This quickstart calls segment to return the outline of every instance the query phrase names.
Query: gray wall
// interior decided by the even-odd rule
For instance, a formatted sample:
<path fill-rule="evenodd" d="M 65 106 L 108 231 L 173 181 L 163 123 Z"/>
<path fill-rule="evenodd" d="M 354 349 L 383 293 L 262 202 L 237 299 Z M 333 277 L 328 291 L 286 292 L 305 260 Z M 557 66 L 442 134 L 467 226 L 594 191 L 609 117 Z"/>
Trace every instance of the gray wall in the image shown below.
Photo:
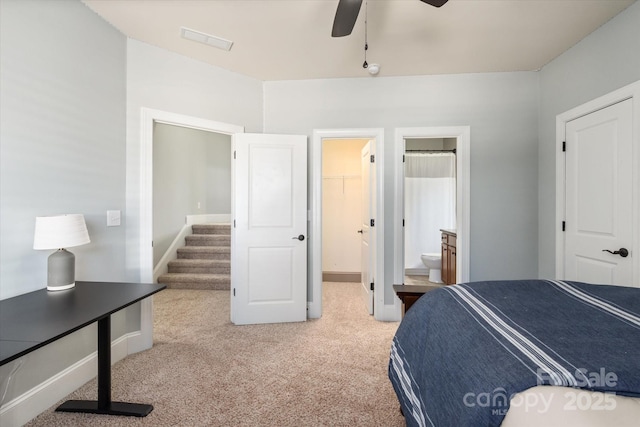
<path fill-rule="evenodd" d="M 211 214 L 231 214 L 231 136 L 195 129 L 159 123 L 155 123 L 153 139 L 153 215 L 154 267 L 167 250 L 184 225 L 186 215 Z"/>
<path fill-rule="evenodd" d="M 50 252 L 32 250 L 35 216 L 80 212 L 85 216 L 92 243 L 71 249 L 76 255 L 76 280 L 122 281 L 125 277 L 125 225 L 106 228 L 106 210 L 125 210 L 125 158 L 126 38 L 78 1 L 33 1 L 1 0 L 0 5 L 0 58 L 1 62 L 0 135 L 0 297 L 5 298 L 44 288 L 46 284 L 47 258 Z M 27 356 L 5 399 L 10 400 L 96 350 L 95 328 L 89 327 Z M 127 329 L 125 311 L 114 317 L 112 329 L 114 336 L 121 336 Z M 12 364 L 0 368 L 0 377 L 5 377 Z"/>
<path fill-rule="evenodd" d="M 556 116 L 575 107 L 640 79 L 640 2 L 635 2 L 631 6 L 543 68 L 540 73 L 539 150 L 539 277 L 544 278 L 555 278 L 555 205 L 556 165 L 555 134 Z"/>
<path fill-rule="evenodd" d="M 394 157 L 394 130 L 398 127 L 453 126 L 469 125 L 471 129 L 471 195 L 470 280 L 531 278 L 537 276 L 537 168 L 537 132 L 538 74 L 534 72 L 506 73 L 388 78 L 374 78 L 265 82 L 265 133 L 295 133 L 308 135 L 310 140 L 314 129 L 347 128 L 385 128 L 385 198 L 384 205 L 385 227 L 385 303 L 393 301 L 393 235 L 394 213 L 393 204 L 395 164 Z"/>
<path fill-rule="evenodd" d="M 140 120 L 142 107 L 150 108 L 244 126 L 249 131 L 262 131 L 262 86 L 261 82 L 126 38 L 78 0 L 0 0 L 0 50 L 2 95 L 0 99 L 0 265 L 0 299 L 43 288 L 46 283 L 46 251 L 34 251 L 32 247 L 35 216 L 71 212 L 85 214 L 92 243 L 75 249 L 78 280 L 140 281 L 140 261 L 137 255 L 140 232 Z M 4 401 L 11 401 L 96 350 L 95 326 L 91 326 L 25 357 L 25 362 L 11 384 Z M 113 338 L 140 328 L 140 307 L 136 305 L 111 317 Z M 106 209 L 122 210 L 122 227 L 106 227 Z M 8 364 L 0 368 L 0 378 L 5 380 L 13 365 Z"/>

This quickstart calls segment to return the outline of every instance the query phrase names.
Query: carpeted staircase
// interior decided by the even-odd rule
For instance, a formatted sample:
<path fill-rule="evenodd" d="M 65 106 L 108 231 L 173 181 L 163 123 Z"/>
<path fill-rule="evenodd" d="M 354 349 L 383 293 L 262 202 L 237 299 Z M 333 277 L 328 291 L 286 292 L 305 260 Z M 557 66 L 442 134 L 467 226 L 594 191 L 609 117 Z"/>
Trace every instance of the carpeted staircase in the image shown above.
<path fill-rule="evenodd" d="M 230 290 L 230 224 L 193 224 L 192 228 L 193 234 L 185 237 L 186 245 L 177 250 L 178 259 L 168 262 L 168 273 L 158 276 L 158 283 L 166 284 L 168 288 L 183 289 Z"/>

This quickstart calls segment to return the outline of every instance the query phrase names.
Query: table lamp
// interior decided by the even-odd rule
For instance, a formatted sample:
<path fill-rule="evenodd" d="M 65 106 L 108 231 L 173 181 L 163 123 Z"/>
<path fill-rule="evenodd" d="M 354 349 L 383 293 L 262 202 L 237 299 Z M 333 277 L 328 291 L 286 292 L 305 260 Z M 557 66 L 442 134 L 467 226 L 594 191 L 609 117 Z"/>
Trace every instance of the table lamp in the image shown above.
<path fill-rule="evenodd" d="M 34 241 L 34 249 L 38 250 L 49 249 L 58 249 L 48 257 L 47 290 L 54 291 L 69 289 L 75 287 L 75 255 L 64 248 L 72 247 L 87 244 L 90 240 L 83 214 L 68 214 L 64 215 L 36 217 Z"/>

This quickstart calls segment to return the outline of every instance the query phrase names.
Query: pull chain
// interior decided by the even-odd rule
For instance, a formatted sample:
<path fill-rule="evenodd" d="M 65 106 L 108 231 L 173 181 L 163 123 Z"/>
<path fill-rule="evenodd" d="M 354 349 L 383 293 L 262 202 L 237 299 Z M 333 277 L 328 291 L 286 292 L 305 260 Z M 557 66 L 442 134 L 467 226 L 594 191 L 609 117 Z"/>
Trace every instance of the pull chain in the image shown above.
<path fill-rule="evenodd" d="M 365 34 L 364 55 L 364 59 L 363 68 L 368 68 L 367 57 L 368 44 L 367 40 L 367 20 L 368 2 L 365 1 Z"/>

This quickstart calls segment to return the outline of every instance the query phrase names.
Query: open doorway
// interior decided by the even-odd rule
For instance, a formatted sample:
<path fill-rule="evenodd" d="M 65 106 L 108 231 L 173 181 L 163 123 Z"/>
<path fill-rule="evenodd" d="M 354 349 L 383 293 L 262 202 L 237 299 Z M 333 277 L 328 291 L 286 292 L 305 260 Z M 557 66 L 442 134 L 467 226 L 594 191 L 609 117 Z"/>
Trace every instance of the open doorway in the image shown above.
<path fill-rule="evenodd" d="M 139 272 L 139 280 L 143 282 L 153 282 L 153 276 L 153 127 L 156 122 L 205 130 L 230 135 L 244 132 L 244 127 L 165 111 L 146 108 L 141 108 L 140 135 L 140 144 L 134 148 L 139 156 L 130 166 L 130 181 L 135 184 L 128 186 L 127 193 L 128 202 L 127 206 L 139 213 L 139 220 L 126 223 L 133 247 L 137 242 L 137 248 L 129 248 L 132 255 L 131 262 Z M 152 299 L 148 298 L 140 302 L 141 321 L 140 328 L 140 335 L 131 341 L 130 352 L 137 352 L 151 347 L 153 342 L 152 330 L 153 324 Z M 138 199 L 140 204 L 130 202 Z"/>
<path fill-rule="evenodd" d="M 335 140 L 361 140 L 370 141 L 371 156 L 371 173 L 375 178 L 371 193 L 372 207 L 370 221 L 375 222 L 375 226 L 371 227 L 371 234 L 373 238 L 371 272 L 374 290 L 369 289 L 368 297 L 372 297 L 373 315 L 378 320 L 387 320 L 384 303 L 384 256 L 384 222 L 382 204 L 383 196 L 382 156 L 376 158 L 374 153 L 383 153 L 384 129 L 339 129 L 337 130 L 316 130 L 313 135 L 310 164 L 310 233 L 309 280 L 310 290 L 308 294 L 308 317 L 313 318 L 319 318 L 322 314 L 323 248 L 323 149 L 324 141 Z M 380 289 L 375 289 L 375 278 L 379 278 Z"/>
<path fill-rule="evenodd" d="M 372 315 L 372 307 L 368 282 L 368 263 L 363 263 L 370 255 L 367 237 L 370 235 L 369 228 L 363 226 L 364 216 L 369 216 L 369 209 L 363 209 L 363 201 L 369 200 L 368 195 L 370 191 L 369 184 L 366 180 L 368 173 L 363 174 L 362 154 L 369 141 L 368 139 L 324 139 L 322 146 L 322 282 L 348 283 L 362 283 L 366 304 L 361 305 Z"/>
<path fill-rule="evenodd" d="M 452 127 L 397 128 L 395 134 L 395 145 L 396 161 L 395 166 L 396 188 L 394 200 L 396 221 L 394 231 L 394 283 L 401 284 L 405 283 L 405 232 L 404 227 L 405 209 L 405 167 L 403 160 L 406 154 L 405 150 L 407 146 L 411 149 L 429 151 L 431 147 L 413 147 L 414 141 L 428 140 L 440 146 L 435 149 L 451 150 L 455 149 L 455 229 L 443 227 L 446 231 L 453 231 L 455 240 L 455 256 L 453 260 L 445 259 L 445 263 L 453 262 L 455 273 L 451 279 L 451 283 L 459 283 L 469 281 L 470 192 L 470 128 L 467 126 Z M 440 242 L 432 242 L 435 246 L 431 248 L 434 254 L 438 252 L 437 245 L 442 252 L 442 233 L 438 226 L 434 231 L 436 236 L 440 233 Z M 428 274 L 428 268 L 414 256 L 412 262 L 417 266 L 424 265 L 423 272 Z"/>
<path fill-rule="evenodd" d="M 354 282 L 359 283 L 361 279 L 361 252 L 360 248 L 361 196 L 362 181 L 361 164 L 361 151 L 368 141 L 367 139 L 324 139 L 322 147 L 322 266 L 323 282 Z"/>
<path fill-rule="evenodd" d="M 159 123 L 194 129 L 202 130 L 223 135 L 231 135 L 244 132 L 244 127 L 164 111 L 142 108 L 140 148 L 140 163 L 137 169 L 139 173 L 140 219 L 139 230 L 140 280 L 144 282 L 153 281 L 153 268 L 154 264 L 153 247 L 153 143 L 155 123 Z"/>
<path fill-rule="evenodd" d="M 443 239 L 456 239 L 456 156 L 457 138 L 405 138 L 404 162 L 404 284 L 436 287 L 455 283 L 455 269 L 449 269 L 448 260 L 457 253 L 442 245 Z M 452 254 L 445 254 L 449 249 Z"/>
<path fill-rule="evenodd" d="M 153 132 L 153 244 L 154 282 L 161 276 L 164 283 L 173 288 L 190 289 L 226 289 L 230 284 L 228 254 L 223 248 L 229 244 L 224 237 L 228 232 L 222 225 L 229 225 L 231 213 L 231 135 L 188 127 L 155 122 Z M 222 224 L 218 227 L 207 227 L 211 224 Z M 196 235 L 205 232 L 207 236 Z"/>

